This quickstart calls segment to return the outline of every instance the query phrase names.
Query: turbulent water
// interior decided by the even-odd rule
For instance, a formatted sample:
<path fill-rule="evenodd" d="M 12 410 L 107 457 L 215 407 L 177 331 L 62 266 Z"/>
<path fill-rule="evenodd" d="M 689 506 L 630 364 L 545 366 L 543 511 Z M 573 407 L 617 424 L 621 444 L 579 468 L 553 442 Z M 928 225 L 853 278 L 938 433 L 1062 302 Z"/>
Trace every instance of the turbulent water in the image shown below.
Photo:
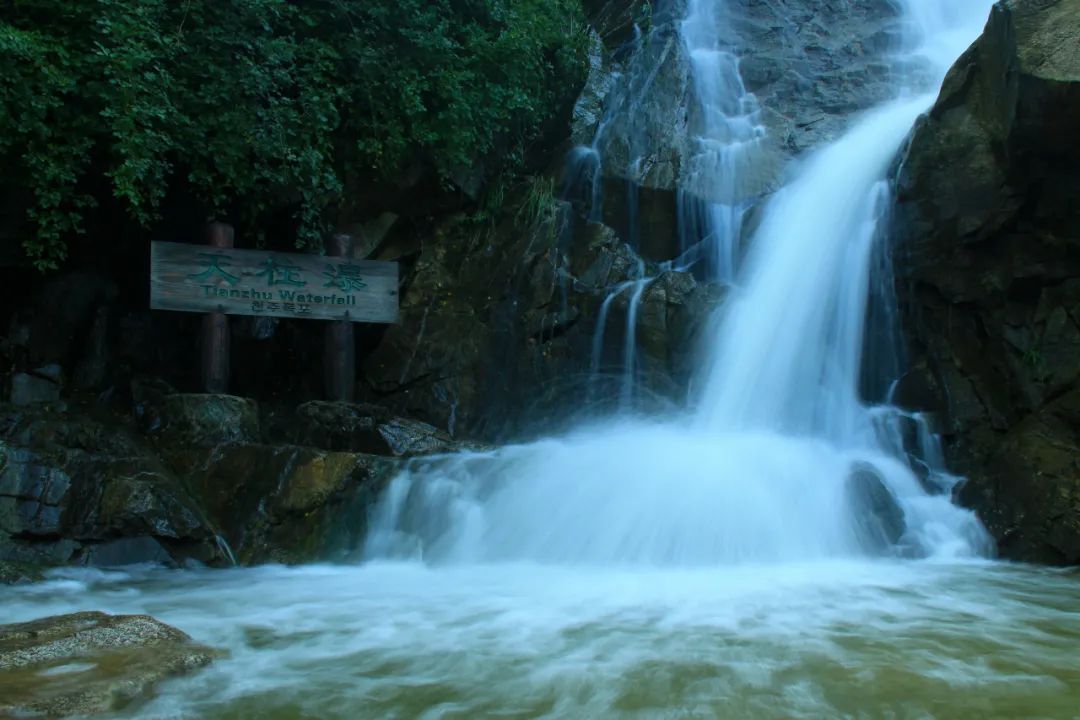
<path fill-rule="evenodd" d="M 882 718 L 912 719 L 1075 718 L 1080 710 L 1080 582 L 1075 574 L 1005 565 L 838 561 L 699 570 L 630 570 L 519 565 L 430 568 L 412 564 L 352 567 L 263 568 L 202 573 L 159 571 L 137 574 L 66 573 L 43 585 L 0 590 L 5 621 L 79 609 L 150 613 L 231 654 L 197 675 L 165 684 L 158 699 L 119 717 L 219 720 L 349 720 L 521 718 L 605 719 Z"/>
<path fill-rule="evenodd" d="M 567 435 L 483 453 L 419 460 L 393 482 L 376 509 L 363 563 L 352 567 L 263 568 L 214 572 L 59 572 L 43 585 L 0 589 L 5 622 L 82 609 L 150 613 L 232 653 L 201 674 L 165 685 L 161 697 L 130 715 L 151 718 L 972 718 L 1080 718 L 1080 583 L 1076 574 L 991 562 L 986 534 L 972 514 L 953 505 L 933 436 L 918 416 L 864 401 L 858 390 L 873 259 L 890 199 L 888 173 L 915 118 L 928 107 L 948 65 L 976 35 L 991 4 L 986 0 L 904 0 L 906 38 L 897 58 L 897 100 L 855 119 L 844 137 L 799 162 L 790 182 L 770 200 L 752 237 L 741 237 L 744 206 L 726 197 L 748 149 L 762 140 L 755 103 L 738 78 L 738 60 L 719 44 L 717 0 L 693 0 L 683 28 L 703 117 L 695 173 L 713 173 L 714 196 L 696 199 L 696 221 L 716 231 L 712 267 L 717 276 L 734 278 L 736 287 L 719 316 L 690 412 L 660 421 L 621 417 Z"/>

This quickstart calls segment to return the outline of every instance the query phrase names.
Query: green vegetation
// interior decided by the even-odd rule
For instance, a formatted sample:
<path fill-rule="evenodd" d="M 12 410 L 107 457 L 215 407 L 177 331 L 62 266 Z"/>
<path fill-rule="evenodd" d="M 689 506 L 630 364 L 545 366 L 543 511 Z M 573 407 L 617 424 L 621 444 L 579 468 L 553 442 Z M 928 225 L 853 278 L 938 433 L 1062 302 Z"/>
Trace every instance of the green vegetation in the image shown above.
<path fill-rule="evenodd" d="M 534 233 L 543 232 L 545 237 L 549 240 L 554 240 L 560 228 L 559 217 L 559 205 L 556 198 L 554 178 L 541 176 L 532 179 L 524 198 L 517 213 L 516 219 L 521 226 L 528 228 Z"/>
<path fill-rule="evenodd" d="M 1023 362 L 1029 367 L 1037 371 L 1042 369 L 1044 365 L 1044 358 L 1042 352 L 1036 347 L 1032 346 L 1025 350 L 1023 354 Z"/>
<path fill-rule="evenodd" d="M 256 225 L 285 208 L 295 213 L 301 243 L 319 238 L 357 178 L 393 178 L 418 162 L 444 179 L 486 157 L 506 159 L 486 165 L 493 174 L 507 169 L 583 72 L 585 39 L 579 0 L 39 0 L 0 0 L 0 153 L 5 169 L 0 187 L 6 202 L 26 206 L 33 233 L 21 239 L 27 256 L 40 268 L 52 268 L 65 257 L 67 240 L 84 230 L 85 213 L 109 194 L 144 228 L 154 225 L 168 192 L 180 184 L 215 216 L 228 212 Z"/>

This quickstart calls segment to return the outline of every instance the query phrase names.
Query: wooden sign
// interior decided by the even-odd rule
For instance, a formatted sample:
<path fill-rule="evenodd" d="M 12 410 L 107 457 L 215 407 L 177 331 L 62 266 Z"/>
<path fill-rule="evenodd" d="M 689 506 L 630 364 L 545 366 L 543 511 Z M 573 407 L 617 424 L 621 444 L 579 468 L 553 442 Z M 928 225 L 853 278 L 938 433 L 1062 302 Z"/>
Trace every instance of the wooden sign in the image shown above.
<path fill-rule="evenodd" d="M 206 245 L 152 242 L 150 305 L 151 309 L 377 323 L 396 323 L 398 318 L 398 264 L 391 262 L 361 261 L 340 257 L 328 257 L 306 254 L 220 248 Z"/>

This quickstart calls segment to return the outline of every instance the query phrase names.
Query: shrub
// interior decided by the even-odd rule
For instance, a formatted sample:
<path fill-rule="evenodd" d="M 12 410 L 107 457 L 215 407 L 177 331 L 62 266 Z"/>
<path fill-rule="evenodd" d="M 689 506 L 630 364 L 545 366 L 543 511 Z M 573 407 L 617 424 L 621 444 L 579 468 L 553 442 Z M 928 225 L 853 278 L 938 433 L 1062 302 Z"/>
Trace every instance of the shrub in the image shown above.
<path fill-rule="evenodd" d="M 533 138 L 569 84 L 580 80 L 585 46 L 578 0 L 82 0 L 0 0 L 0 157 L 5 163 L 2 192 L 25 203 L 33 234 L 22 239 L 26 254 L 40 268 L 53 268 L 65 257 L 67 240 L 83 231 L 85 213 L 109 192 L 142 227 L 153 226 L 168 190 L 181 183 L 214 215 L 230 209 L 255 224 L 286 207 L 296 213 L 300 244 L 321 237 L 354 176 L 392 177 L 408 165 L 421 161 L 445 178 L 501 147 L 519 147 Z"/>

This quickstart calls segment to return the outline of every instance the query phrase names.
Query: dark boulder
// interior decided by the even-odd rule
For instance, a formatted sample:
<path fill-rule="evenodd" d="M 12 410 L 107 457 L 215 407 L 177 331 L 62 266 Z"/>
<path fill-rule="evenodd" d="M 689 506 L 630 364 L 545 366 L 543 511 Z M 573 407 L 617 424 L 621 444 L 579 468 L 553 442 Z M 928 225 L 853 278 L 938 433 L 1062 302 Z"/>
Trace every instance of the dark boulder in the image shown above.
<path fill-rule="evenodd" d="M 176 447 L 210 447 L 226 443 L 247 442 L 257 442 L 260 438 L 258 405 L 252 399 L 222 394 L 175 394 L 163 397 L 161 412 L 161 425 L 155 432 L 159 442 L 165 445 Z"/>
<path fill-rule="evenodd" d="M 223 559 L 214 539 L 216 534 L 177 478 L 162 463 L 156 454 L 120 427 L 52 409 L 0 406 L 0 560 L 41 564 L 124 564 L 140 562 L 183 562 L 189 559 L 218 563 Z"/>
<path fill-rule="evenodd" d="M 53 364 L 28 372 L 14 373 L 11 378 L 10 400 L 14 405 L 27 405 L 45 403 L 54 403 L 59 401 L 63 384 L 62 370 L 59 365 Z"/>
<path fill-rule="evenodd" d="M 359 545 L 366 532 L 368 509 L 399 468 L 399 462 L 390 458 L 285 445 L 233 444 L 211 449 L 191 450 L 174 456 L 175 469 L 183 475 L 195 501 L 229 544 L 236 560 L 246 565 L 270 561 L 292 563 L 347 558 Z"/>
<path fill-rule="evenodd" d="M 861 547 L 873 553 L 883 554 L 892 551 L 900 542 L 906 530 L 905 515 L 893 493 L 887 487 L 876 469 L 867 464 L 859 463 L 852 470 L 845 485 L 846 495 L 854 520 L 853 529 Z"/>
<path fill-rule="evenodd" d="M 952 67 L 934 109 L 917 125 L 899 178 L 897 223 L 905 240 L 897 264 L 904 321 L 912 352 L 912 371 L 903 384 L 903 400 L 940 415 L 950 467 L 969 477 L 959 497 L 979 513 L 1008 559 L 1080 564 L 1080 422 L 1076 399 L 1080 386 L 1080 232 L 1080 157 L 1074 134 L 1080 123 L 1080 3 L 1075 0 L 1019 0 L 995 6 L 982 36 Z"/>
<path fill-rule="evenodd" d="M 400 457 L 452 452 L 461 448 L 461 443 L 456 442 L 449 434 L 423 422 L 396 416 L 383 407 L 371 404 L 319 401 L 312 401 L 301 405 L 296 411 L 296 420 L 292 426 L 292 439 L 297 444 L 332 450 Z"/>

